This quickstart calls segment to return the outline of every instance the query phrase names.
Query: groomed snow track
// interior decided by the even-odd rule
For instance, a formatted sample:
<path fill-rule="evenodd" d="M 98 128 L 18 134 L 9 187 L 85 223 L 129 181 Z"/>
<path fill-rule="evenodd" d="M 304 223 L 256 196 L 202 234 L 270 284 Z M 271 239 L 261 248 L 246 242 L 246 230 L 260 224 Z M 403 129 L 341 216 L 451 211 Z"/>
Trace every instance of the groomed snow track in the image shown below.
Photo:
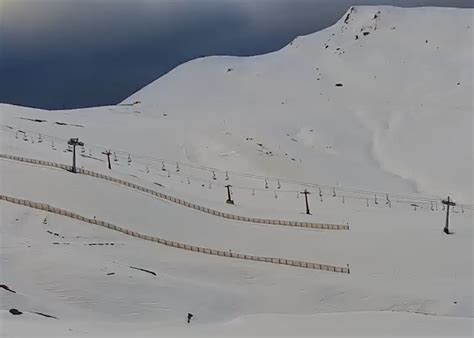
<path fill-rule="evenodd" d="M 305 222 L 293 221 L 277 220 L 258 218 L 247 217 L 223 212 L 195 204 L 148 188 L 143 187 L 132 182 L 126 181 L 85 169 L 77 168 L 77 173 L 101 179 L 143 192 L 150 194 L 154 196 L 180 205 L 218 217 L 234 220 L 253 223 L 275 225 L 317 229 L 330 230 L 349 230 L 349 225 Z M 28 158 L 5 154 L 0 154 L 0 158 L 49 167 L 58 168 L 71 171 L 72 167 L 64 164 Z"/>
<path fill-rule="evenodd" d="M 217 256 L 268 263 L 284 265 L 301 268 L 318 270 L 350 274 L 349 266 L 345 267 L 341 267 L 316 263 L 289 259 L 249 255 L 197 246 L 182 243 L 168 240 L 158 237 L 146 235 L 133 231 L 127 229 L 95 218 L 91 219 L 63 209 L 57 208 L 48 204 L 34 202 L 29 200 L 21 199 L 3 195 L 0 195 L 0 200 L 60 215 L 88 223 L 104 227 L 137 238 L 158 243 L 163 245 L 200 253 Z"/>

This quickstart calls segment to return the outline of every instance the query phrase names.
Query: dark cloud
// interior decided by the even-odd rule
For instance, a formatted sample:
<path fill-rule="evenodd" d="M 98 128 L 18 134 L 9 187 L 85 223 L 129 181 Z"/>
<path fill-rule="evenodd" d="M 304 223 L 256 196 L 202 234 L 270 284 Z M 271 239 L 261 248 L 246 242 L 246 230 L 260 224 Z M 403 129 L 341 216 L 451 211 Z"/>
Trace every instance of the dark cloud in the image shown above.
<path fill-rule="evenodd" d="M 472 0 L 381 0 L 377 1 L 337 0 L 0 0 L 0 102 L 5 102 L 52 109 L 90 106 L 117 103 L 181 63 L 197 57 L 208 55 L 251 55 L 265 53 L 281 48 L 296 36 L 310 33 L 331 25 L 353 4 L 388 4 L 406 6 L 430 6 L 473 7 Z"/>

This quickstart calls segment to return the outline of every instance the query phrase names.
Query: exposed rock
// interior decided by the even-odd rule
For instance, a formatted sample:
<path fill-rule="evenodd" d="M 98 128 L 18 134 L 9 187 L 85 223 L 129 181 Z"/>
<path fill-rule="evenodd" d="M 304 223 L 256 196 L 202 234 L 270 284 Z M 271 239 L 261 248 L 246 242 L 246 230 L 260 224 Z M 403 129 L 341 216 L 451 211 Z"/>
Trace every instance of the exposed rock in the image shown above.
<path fill-rule="evenodd" d="M 10 309 L 9 312 L 13 315 L 20 315 L 24 313 L 14 308 Z"/>

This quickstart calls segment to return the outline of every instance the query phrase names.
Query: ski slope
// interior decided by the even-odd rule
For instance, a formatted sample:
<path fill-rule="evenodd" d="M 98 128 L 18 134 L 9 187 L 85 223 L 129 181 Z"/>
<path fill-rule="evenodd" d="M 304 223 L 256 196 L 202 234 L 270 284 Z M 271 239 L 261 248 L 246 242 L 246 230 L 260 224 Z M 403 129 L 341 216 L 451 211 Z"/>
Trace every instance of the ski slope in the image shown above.
<path fill-rule="evenodd" d="M 115 106 L 61 111 L 50 111 L 0 104 L 0 153 L 71 165 L 72 154 L 66 143 L 70 137 L 79 137 L 86 145 L 77 149 L 78 166 L 220 212 L 250 218 L 299 221 L 305 223 L 351 224 L 347 232 L 253 223 L 218 217 L 104 180 L 47 167 L 0 158 L 0 194 L 52 205 L 87 217 L 100 219 L 150 236 L 226 251 L 350 267 L 350 275 L 212 256 L 164 246 L 62 216 L 1 201 L 1 282 L 14 292 L 0 287 L 0 331 L 3 336 L 43 336 L 221 335 L 472 335 L 473 315 L 472 202 L 473 164 L 473 86 L 472 9 L 377 7 L 352 7 L 333 27 L 297 39 L 278 52 L 254 57 L 210 57 L 187 62 Z M 458 205 L 451 210 L 451 236 L 443 234 L 445 212 L 440 200 L 450 195 Z M 304 189 L 308 190 L 311 215 L 305 214 Z M 101 152 L 111 149 L 112 170 L 107 170 L 107 157 Z M 228 183 L 236 205 L 226 204 Z M 8 312 L 12 307 L 24 312 L 16 317 Z M 185 323 L 187 312 L 195 314 L 190 324 Z"/>

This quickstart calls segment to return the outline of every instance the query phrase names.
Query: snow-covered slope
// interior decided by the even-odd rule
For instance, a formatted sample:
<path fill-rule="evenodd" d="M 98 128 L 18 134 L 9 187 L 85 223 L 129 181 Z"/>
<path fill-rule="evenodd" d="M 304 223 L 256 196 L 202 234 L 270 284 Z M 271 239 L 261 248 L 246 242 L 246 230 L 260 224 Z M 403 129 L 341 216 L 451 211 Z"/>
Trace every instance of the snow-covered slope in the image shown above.
<path fill-rule="evenodd" d="M 319 181 L 333 183 L 338 179 L 346 184 L 381 185 L 391 180 L 383 172 L 405 178 L 423 192 L 444 195 L 450 191 L 463 200 L 472 201 L 472 170 L 466 163 L 472 163 L 473 59 L 471 10 L 424 8 L 414 9 L 358 7 L 352 9 L 334 26 L 318 33 L 299 38 L 282 50 L 269 55 L 247 58 L 224 57 L 206 58 L 189 62 L 130 97 L 126 102 L 140 101 L 139 110 L 157 118 L 167 112 L 172 127 L 176 119 L 180 127 L 185 126 L 186 132 L 178 144 L 194 161 L 211 163 L 218 167 L 237 166 L 242 169 L 259 167 L 263 171 L 285 176 L 295 172 Z M 256 144 L 245 142 L 245 137 L 252 137 L 272 150 L 274 158 L 262 160 L 259 153 L 248 151 Z M 370 182 L 361 182 L 360 177 L 371 177 Z M 445 175 L 452 170 L 456 175 Z M 290 160 L 296 158 L 296 164 Z"/>
<path fill-rule="evenodd" d="M 184 64 L 116 106 L 64 111 L 47 111 L 0 104 L 0 152 L 69 164 L 72 158 L 64 140 L 77 136 L 86 143 L 84 149 L 78 148 L 78 165 L 137 183 L 204 206 L 239 215 L 303 221 L 350 224 L 350 231 L 333 232 L 252 224 L 213 217 L 106 182 L 53 169 L 0 159 L 1 193 L 52 205 L 125 226 L 135 231 L 217 249 L 351 266 L 351 275 L 345 275 L 204 256 L 150 243 L 55 215 L 1 203 L 1 281 L 17 293 L 0 288 L 2 334 L 30 334 L 42 329 L 45 335 L 157 334 L 158 330 L 181 335 L 264 334 L 313 334 L 319 327 L 322 334 L 427 334 L 439 333 L 472 334 L 472 295 L 473 79 L 472 10 L 427 8 L 406 9 L 383 7 L 352 7 L 340 21 L 326 30 L 297 39 L 282 50 L 258 57 L 209 57 Z M 442 234 L 445 213 L 439 200 L 450 194 L 458 203 L 451 216 L 452 236 Z M 302 189 L 308 189 L 312 215 L 306 215 Z M 112 150 L 112 170 L 107 169 L 104 149 Z M 157 277 L 129 268 L 133 265 L 157 272 Z M 235 205 L 225 204 L 229 182 Z M 196 314 L 190 326 L 184 327 L 187 311 Z M 22 316 L 10 316 L 10 307 L 24 311 Z M 38 316 L 34 311 L 57 316 L 58 320 Z M 279 330 L 277 323 L 287 323 L 287 331 Z M 345 322 L 344 329 L 336 330 L 339 322 Z"/>

